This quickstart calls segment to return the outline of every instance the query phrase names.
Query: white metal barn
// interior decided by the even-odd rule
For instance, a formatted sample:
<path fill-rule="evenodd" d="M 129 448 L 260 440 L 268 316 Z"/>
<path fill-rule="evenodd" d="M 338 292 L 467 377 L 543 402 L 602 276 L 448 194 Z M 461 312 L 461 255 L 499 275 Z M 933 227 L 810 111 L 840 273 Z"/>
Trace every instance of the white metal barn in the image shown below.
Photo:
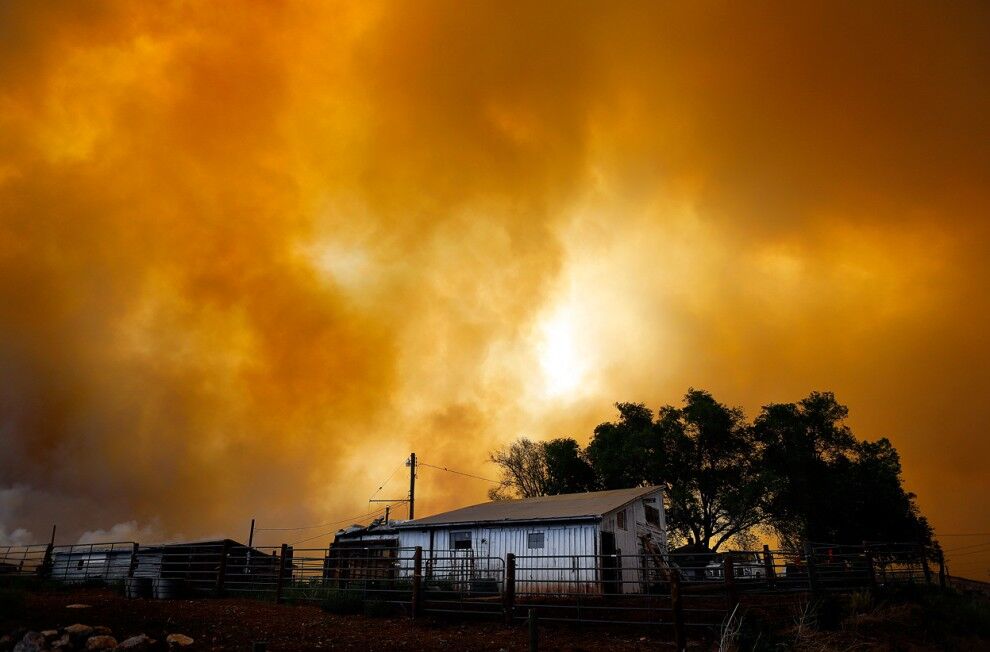
<path fill-rule="evenodd" d="M 455 573 L 469 562 L 472 569 L 500 567 L 509 552 L 516 555 L 516 582 L 518 591 L 577 593 L 632 593 L 645 590 L 658 551 L 666 552 L 665 520 L 661 487 L 638 487 L 629 489 L 560 495 L 483 503 L 415 520 L 342 530 L 335 538 L 334 546 L 339 552 L 367 547 L 422 548 L 426 574 L 435 578 L 446 572 Z"/>

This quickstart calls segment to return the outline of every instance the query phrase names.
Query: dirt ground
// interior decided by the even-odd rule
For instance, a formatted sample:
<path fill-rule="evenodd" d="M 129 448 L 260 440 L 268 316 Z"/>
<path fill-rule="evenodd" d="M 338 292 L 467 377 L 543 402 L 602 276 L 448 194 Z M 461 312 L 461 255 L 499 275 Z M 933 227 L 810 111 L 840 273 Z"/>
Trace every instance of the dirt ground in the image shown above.
<path fill-rule="evenodd" d="M 275 604 L 245 599 L 155 600 L 129 600 L 107 589 L 81 589 L 73 592 L 31 593 L 26 598 L 26 615 L 15 625 L 38 630 L 59 628 L 75 623 L 109 626 L 119 640 L 142 633 L 162 641 L 168 633 L 181 633 L 196 639 L 196 650 L 250 650 L 254 641 L 265 641 L 270 651 L 337 649 L 344 650 L 528 650 L 528 634 L 525 625 L 510 627 L 494 622 L 447 622 L 426 618 L 414 622 L 398 616 L 374 618 L 358 615 L 336 615 L 327 613 L 315 606 Z M 664 632 L 644 630 L 631 631 L 620 626 L 572 626 L 548 624 L 540 628 L 540 649 L 576 651 L 674 649 Z M 66 608 L 77 603 L 91 605 L 86 608 Z"/>

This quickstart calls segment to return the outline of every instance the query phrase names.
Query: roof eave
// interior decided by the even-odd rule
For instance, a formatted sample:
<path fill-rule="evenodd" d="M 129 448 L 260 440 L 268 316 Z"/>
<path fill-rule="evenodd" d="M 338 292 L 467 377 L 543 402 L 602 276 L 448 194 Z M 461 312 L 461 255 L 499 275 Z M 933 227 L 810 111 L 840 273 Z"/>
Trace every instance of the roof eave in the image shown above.
<path fill-rule="evenodd" d="M 414 521 L 395 526 L 395 530 L 408 529 L 428 529 L 455 526 L 482 525 L 503 525 L 549 522 L 555 522 L 560 523 L 567 522 L 600 520 L 603 516 L 599 514 L 558 517 L 543 517 L 521 518 L 448 521 L 433 523 L 418 523 Z"/>

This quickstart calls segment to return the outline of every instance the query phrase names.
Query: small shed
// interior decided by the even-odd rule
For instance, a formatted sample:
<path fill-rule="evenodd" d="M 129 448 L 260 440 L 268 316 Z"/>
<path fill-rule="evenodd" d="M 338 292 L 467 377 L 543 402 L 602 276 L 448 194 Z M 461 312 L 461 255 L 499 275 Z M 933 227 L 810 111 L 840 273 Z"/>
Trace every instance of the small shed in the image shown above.
<path fill-rule="evenodd" d="M 372 554 L 393 555 L 390 551 L 422 547 L 427 581 L 447 579 L 452 583 L 489 579 L 501 581 L 507 553 L 516 555 L 516 587 L 518 592 L 601 593 L 639 593 L 657 581 L 666 551 L 665 520 L 661 487 L 638 487 L 628 489 L 568 494 L 482 503 L 410 521 L 341 530 L 335 537 L 328 566 L 363 548 L 365 559 Z M 394 571 L 401 576 L 409 573 L 408 564 L 397 564 Z"/>
<path fill-rule="evenodd" d="M 89 545 L 69 546 L 64 549 L 56 549 L 52 555 L 50 575 L 52 579 L 68 583 L 79 583 L 96 580 L 107 582 L 121 581 L 128 576 L 131 566 L 133 554 L 133 544 L 118 544 L 103 546 L 93 546 Z"/>
<path fill-rule="evenodd" d="M 266 577 L 274 581 L 277 565 L 277 556 L 228 539 L 143 546 L 139 549 L 135 562 L 134 576 L 181 581 L 188 589 L 205 591 L 212 590 L 216 584 L 222 561 L 226 550 L 225 573 L 227 584 L 234 585 L 263 581 Z"/>

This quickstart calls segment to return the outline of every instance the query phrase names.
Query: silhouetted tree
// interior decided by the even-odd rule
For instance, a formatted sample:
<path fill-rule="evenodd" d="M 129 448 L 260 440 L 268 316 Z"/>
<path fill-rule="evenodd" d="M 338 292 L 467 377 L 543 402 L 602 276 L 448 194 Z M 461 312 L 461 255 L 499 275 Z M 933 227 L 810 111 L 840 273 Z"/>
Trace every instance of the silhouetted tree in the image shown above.
<path fill-rule="evenodd" d="M 814 392 L 797 403 L 767 404 L 750 426 L 740 409 L 721 404 L 706 391 L 689 389 L 680 408 L 664 405 L 656 415 L 642 403 L 617 403 L 618 419 L 597 425 L 584 452 L 575 440 L 563 438 L 538 443 L 522 438 L 490 455 L 502 471 L 503 485 L 489 493 L 496 500 L 510 495 L 529 496 L 650 485 L 664 486 L 667 522 L 670 533 L 715 549 L 731 539 L 749 536 L 758 525 L 776 531 L 785 546 L 797 548 L 805 541 L 844 543 L 859 543 L 865 540 L 931 542 L 932 530 L 915 503 L 915 496 L 903 489 L 899 455 L 888 440 L 858 441 L 844 423 L 849 411 L 829 392 Z"/>
<path fill-rule="evenodd" d="M 752 431 L 748 426 L 741 409 L 728 407 L 718 402 L 706 391 L 690 389 L 684 398 L 684 408 L 662 407 L 655 423 L 664 447 L 662 480 L 667 492 L 667 520 L 670 529 L 686 538 L 691 543 L 699 543 L 716 550 L 729 539 L 746 533 L 762 521 L 763 490 L 757 466 L 758 453 Z"/>
<path fill-rule="evenodd" d="M 914 495 L 903 490 L 899 456 L 887 438 L 874 442 L 858 442 L 844 422 L 849 410 L 836 400 L 832 392 L 814 392 L 796 404 L 772 404 L 764 407 L 754 424 L 754 431 L 763 451 L 761 467 L 766 494 L 767 523 L 787 546 L 797 548 L 804 540 L 838 543 L 859 543 L 865 540 L 931 542 L 932 530 L 914 503 Z"/>
<path fill-rule="evenodd" d="M 591 467 L 583 458 L 579 444 L 574 439 L 560 438 L 545 442 L 534 442 L 524 437 L 490 454 L 490 460 L 499 466 L 502 476 L 500 485 L 488 492 L 492 500 L 506 499 L 516 496 L 529 497 L 586 491 L 593 488 L 594 478 Z"/>
<path fill-rule="evenodd" d="M 600 488 L 611 489 L 642 485 L 660 485 L 666 487 L 668 528 L 692 542 L 716 548 L 732 537 L 746 532 L 761 520 L 759 476 L 754 469 L 756 454 L 753 437 L 741 411 L 718 403 L 707 391 L 690 389 L 684 398 L 684 408 L 662 407 L 655 420 L 651 411 L 642 404 L 618 403 L 619 420 L 597 426 L 586 450 Z"/>
<path fill-rule="evenodd" d="M 543 443 L 543 456 L 547 474 L 547 494 L 573 493 L 591 490 L 595 487 L 595 481 L 593 469 L 584 457 L 579 444 L 572 438 L 558 438 Z"/>
<path fill-rule="evenodd" d="M 594 472 L 597 487 L 601 489 L 613 489 L 663 483 L 663 445 L 653 420 L 653 412 L 642 404 L 618 403 L 614 406 L 620 411 L 618 420 L 598 425 L 585 452 Z"/>

